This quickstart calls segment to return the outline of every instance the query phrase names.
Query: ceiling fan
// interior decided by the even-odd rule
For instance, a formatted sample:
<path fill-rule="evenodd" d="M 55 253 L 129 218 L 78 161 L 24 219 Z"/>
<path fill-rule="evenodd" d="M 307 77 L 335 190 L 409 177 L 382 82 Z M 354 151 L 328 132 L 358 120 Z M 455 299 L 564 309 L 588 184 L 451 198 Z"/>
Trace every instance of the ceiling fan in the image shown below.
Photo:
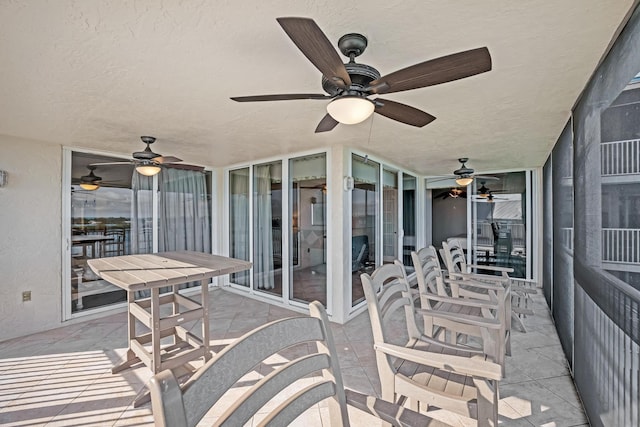
<path fill-rule="evenodd" d="M 444 191 L 435 196 L 434 198 L 440 198 L 445 199 L 449 197 L 454 198 L 467 198 L 467 193 L 463 190 L 455 187 L 448 190 Z"/>
<path fill-rule="evenodd" d="M 93 165 L 86 166 L 89 170 L 89 173 L 87 175 L 81 176 L 77 183 L 82 189 L 90 191 L 94 191 L 100 188 L 100 184 L 102 183 L 102 178 L 99 176 L 95 176 L 94 172 L 97 167 Z"/>
<path fill-rule="evenodd" d="M 311 18 L 281 17 L 276 20 L 294 43 L 322 74 L 322 87 L 327 94 L 285 94 L 231 97 L 234 101 L 243 102 L 294 100 L 308 99 L 317 100 L 332 100 L 327 106 L 327 113 L 317 126 L 315 133 L 330 131 L 339 123 L 354 124 L 364 121 L 374 112 L 399 122 L 418 127 L 422 127 L 436 119 L 434 116 L 411 106 L 382 98 L 368 99 L 369 96 L 405 91 L 439 84 L 468 77 L 491 70 L 491 59 L 488 49 L 484 47 L 461 52 L 419 63 L 383 76 L 374 68 L 368 65 L 355 62 L 355 58 L 363 53 L 368 43 L 365 36 L 355 33 L 346 34 L 339 39 L 338 46 L 341 52 L 350 59 L 348 63 L 343 63 L 335 49 L 318 25 Z"/>
<path fill-rule="evenodd" d="M 474 201 L 478 201 L 482 202 L 483 201 L 487 203 L 493 203 L 497 200 L 510 200 L 509 198 L 501 197 L 495 197 L 493 193 L 493 191 L 489 190 L 486 195 L 483 196 L 479 194 L 474 196 Z"/>
<path fill-rule="evenodd" d="M 485 185 L 487 179 L 497 180 L 501 179 L 497 177 L 486 176 L 478 177 L 479 178 L 481 178 L 480 183 L 481 183 L 481 187 L 477 189 L 477 196 L 483 198 L 485 198 L 494 193 L 503 193 L 506 191 L 504 190 L 492 190 Z"/>
<path fill-rule="evenodd" d="M 134 164 L 137 172 L 143 175 L 152 176 L 160 172 L 161 167 L 169 167 L 189 170 L 204 171 L 203 167 L 194 165 L 182 164 L 182 160 L 176 157 L 170 156 L 163 156 L 152 151 L 149 145 L 156 141 L 156 138 L 151 136 L 141 136 L 141 140 L 146 144 L 146 148 L 142 151 L 132 153 L 132 159 L 128 161 L 116 162 L 94 163 L 89 166 L 95 166 L 118 165 L 124 164 L 128 165 L 132 163 Z"/>
<path fill-rule="evenodd" d="M 451 175 L 433 179 L 429 178 L 429 183 L 434 183 L 447 180 L 455 179 L 455 181 L 458 186 L 465 187 L 472 183 L 475 178 L 482 179 L 481 183 L 483 184 L 490 180 L 498 180 L 501 178 L 490 176 L 478 175 L 474 175 L 475 170 L 466 166 L 466 162 L 468 162 L 469 158 L 460 158 L 457 160 L 461 163 L 461 167 L 453 171 L 453 174 Z M 488 189 L 485 187 L 486 191 Z"/>

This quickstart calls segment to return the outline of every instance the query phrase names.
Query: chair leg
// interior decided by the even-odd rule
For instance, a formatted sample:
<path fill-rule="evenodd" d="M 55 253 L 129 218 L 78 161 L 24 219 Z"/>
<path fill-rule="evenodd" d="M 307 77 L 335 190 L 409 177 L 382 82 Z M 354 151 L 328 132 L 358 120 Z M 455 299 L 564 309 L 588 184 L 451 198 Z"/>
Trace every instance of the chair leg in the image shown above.
<path fill-rule="evenodd" d="M 496 384 L 492 381 L 478 378 L 474 378 L 474 383 L 477 390 L 477 413 L 478 418 L 477 423 L 478 427 L 498 427 L 498 389 Z"/>

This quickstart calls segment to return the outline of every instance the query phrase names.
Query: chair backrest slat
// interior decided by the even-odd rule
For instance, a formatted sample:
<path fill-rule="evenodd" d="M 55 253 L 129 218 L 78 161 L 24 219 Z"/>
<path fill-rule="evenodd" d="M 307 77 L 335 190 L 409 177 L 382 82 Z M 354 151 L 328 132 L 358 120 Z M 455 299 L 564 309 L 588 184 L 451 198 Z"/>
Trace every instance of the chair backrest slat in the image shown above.
<path fill-rule="evenodd" d="M 323 381 L 321 382 L 312 384 L 306 387 L 287 399 L 257 425 L 261 427 L 265 426 L 274 427 L 290 425 L 296 418 L 310 407 L 334 395 L 336 391 L 336 385 L 330 381 Z M 346 427 L 350 426 L 347 419 L 343 425 Z"/>
<path fill-rule="evenodd" d="M 416 271 L 416 275 L 419 287 L 420 293 L 424 295 L 429 294 L 437 294 L 443 296 L 447 295 L 441 268 L 436 249 L 432 245 L 419 250 L 418 252 L 413 251 L 411 255 Z"/>
<path fill-rule="evenodd" d="M 306 376 L 324 369 L 330 368 L 330 360 L 327 354 L 318 353 L 316 354 L 306 355 L 291 361 L 280 368 L 273 371 L 259 381 L 255 386 L 250 388 L 246 393 L 225 411 L 218 420 L 219 426 L 234 426 L 245 425 L 253 415 L 257 412 L 269 401 L 293 382 Z"/>
<path fill-rule="evenodd" d="M 199 370 L 184 393 L 184 402 L 188 425 L 193 426 L 204 416 L 209 408 L 229 389 L 242 377 L 256 366 L 272 355 L 295 344 L 324 339 L 322 327 L 318 319 L 309 317 L 298 317 L 280 320 L 270 323 L 242 337 L 237 341 L 224 349 L 214 358 L 215 362 L 204 369 Z"/>

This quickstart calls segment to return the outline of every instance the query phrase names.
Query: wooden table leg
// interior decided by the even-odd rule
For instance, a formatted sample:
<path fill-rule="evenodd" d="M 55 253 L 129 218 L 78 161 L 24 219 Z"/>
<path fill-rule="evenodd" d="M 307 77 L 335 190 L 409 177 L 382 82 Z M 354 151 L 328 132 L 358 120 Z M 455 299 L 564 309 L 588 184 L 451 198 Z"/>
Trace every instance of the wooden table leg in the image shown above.
<path fill-rule="evenodd" d="M 203 309 L 202 328 L 202 339 L 205 352 L 204 355 L 205 362 L 209 360 L 212 356 L 210 350 L 210 336 L 209 313 L 208 286 L 210 279 L 204 279 L 201 283 L 201 305 Z"/>
<path fill-rule="evenodd" d="M 160 341 L 161 341 L 160 326 L 160 304 L 159 302 L 160 288 L 156 287 L 151 289 L 151 323 L 152 345 L 152 361 L 151 371 L 155 374 L 160 373 L 161 364 Z"/>
<path fill-rule="evenodd" d="M 135 318 L 132 313 L 130 309 L 128 309 L 128 347 L 125 360 L 124 362 L 112 368 L 112 373 L 114 374 L 122 371 L 141 361 L 135 354 L 131 347 L 131 342 L 135 339 L 136 335 L 135 330 Z M 135 303 L 135 292 L 131 291 L 127 291 L 127 299 L 128 307 Z"/>

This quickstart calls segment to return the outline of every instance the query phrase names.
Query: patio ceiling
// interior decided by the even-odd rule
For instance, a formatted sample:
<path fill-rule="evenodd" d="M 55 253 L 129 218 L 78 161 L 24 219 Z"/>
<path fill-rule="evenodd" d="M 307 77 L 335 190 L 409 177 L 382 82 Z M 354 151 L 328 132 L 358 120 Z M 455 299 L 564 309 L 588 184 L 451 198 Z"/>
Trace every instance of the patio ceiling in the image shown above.
<path fill-rule="evenodd" d="M 447 174 L 458 167 L 457 157 L 470 157 L 469 166 L 484 171 L 541 166 L 562 129 L 579 94 L 635 2 L 631 0 L 514 1 L 379 1 L 271 1 L 193 2 L 32 0 L 0 2 L 0 51 L 3 59 L 0 74 L 0 133 L 119 154 L 141 150 L 140 134 L 157 136 L 154 152 L 178 156 L 187 162 L 216 167 L 339 144 L 354 147 L 425 175 Z M 232 96 L 275 93 L 322 93 L 320 74 L 279 27 L 276 16 L 304 16 L 313 18 L 334 44 L 344 33 L 361 32 L 369 38 L 369 47 L 356 61 L 376 67 L 383 75 L 421 61 L 487 45 L 493 60 L 492 72 L 432 87 L 391 94 L 387 98 L 412 105 L 438 117 L 424 128 L 414 128 L 377 115 L 360 125 L 339 125 L 334 131 L 314 135 L 314 129 L 325 113 L 326 101 L 294 101 L 242 104 L 228 100 Z"/>

